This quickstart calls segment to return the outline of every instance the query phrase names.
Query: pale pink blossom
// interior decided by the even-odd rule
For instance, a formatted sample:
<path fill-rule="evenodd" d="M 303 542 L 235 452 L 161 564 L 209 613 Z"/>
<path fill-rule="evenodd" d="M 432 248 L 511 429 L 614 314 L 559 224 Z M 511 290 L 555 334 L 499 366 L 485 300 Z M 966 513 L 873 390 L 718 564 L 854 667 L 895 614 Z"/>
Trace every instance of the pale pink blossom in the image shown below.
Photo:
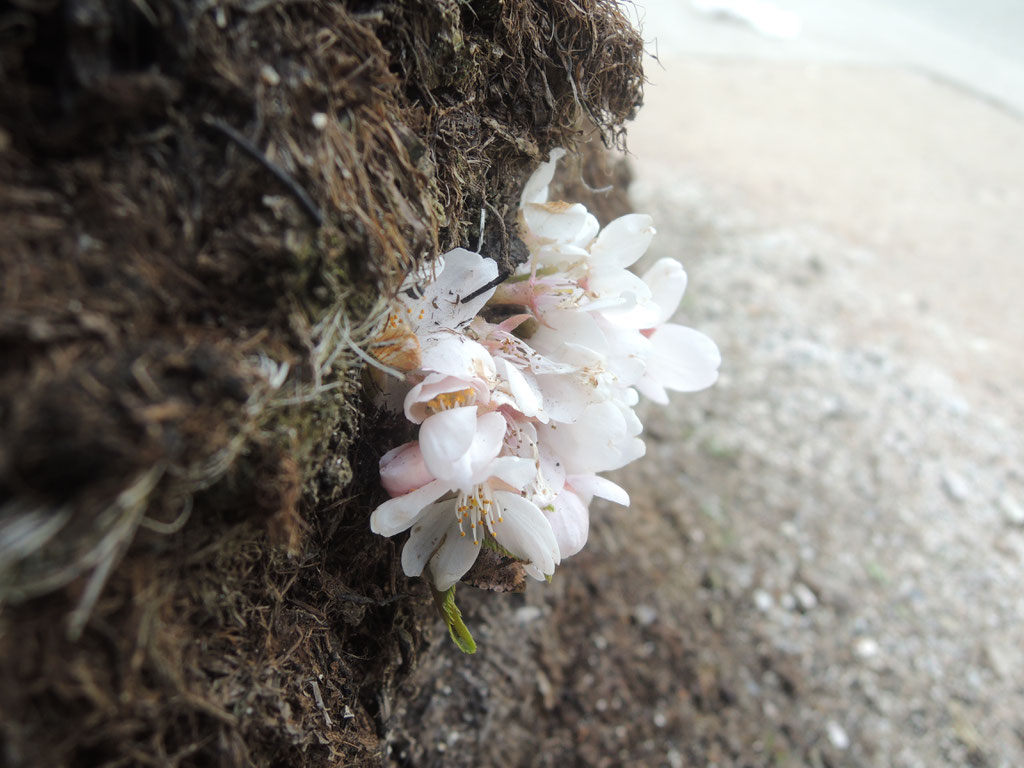
<path fill-rule="evenodd" d="M 550 523 L 536 505 L 516 491 L 530 483 L 536 472 L 536 463 L 530 459 L 497 455 L 503 443 L 506 419 L 495 411 L 476 417 L 474 407 L 443 412 L 427 419 L 421 427 L 418 449 L 406 446 L 401 451 L 389 453 L 386 465 L 382 460 L 382 476 L 390 487 L 408 491 L 381 504 L 371 515 L 371 530 L 389 537 L 411 528 L 410 537 L 402 552 L 403 567 L 408 576 L 419 575 L 429 562 L 435 586 L 440 592 L 451 586 L 473 565 L 485 534 L 492 536 L 502 547 L 525 561 L 527 572 L 539 578 L 552 574 L 561 556 Z M 468 423 L 467 414 L 479 422 L 474 429 Z M 455 498 L 437 501 L 454 490 Z"/>

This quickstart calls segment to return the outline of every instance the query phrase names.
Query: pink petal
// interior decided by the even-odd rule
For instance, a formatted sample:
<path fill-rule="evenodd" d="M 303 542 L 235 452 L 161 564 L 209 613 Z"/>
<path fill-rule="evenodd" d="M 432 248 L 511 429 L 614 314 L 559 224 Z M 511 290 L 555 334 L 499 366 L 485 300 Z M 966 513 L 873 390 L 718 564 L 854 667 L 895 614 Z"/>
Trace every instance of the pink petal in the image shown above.
<path fill-rule="evenodd" d="M 412 441 L 389 451 L 379 460 L 380 476 L 383 487 L 393 497 L 405 494 L 419 488 L 435 479 L 425 465 L 418 442 Z"/>

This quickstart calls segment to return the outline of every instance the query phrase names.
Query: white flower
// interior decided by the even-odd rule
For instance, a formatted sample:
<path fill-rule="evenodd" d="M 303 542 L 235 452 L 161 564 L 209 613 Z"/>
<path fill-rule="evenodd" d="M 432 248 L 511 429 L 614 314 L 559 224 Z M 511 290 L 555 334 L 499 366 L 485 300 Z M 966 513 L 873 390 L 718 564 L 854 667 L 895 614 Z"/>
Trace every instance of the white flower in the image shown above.
<path fill-rule="evenodd" d="M 536 505 L 516 492 L 503 489 L 510 484 L 507 479 L 496 477 L 459 494 L 456 499 L 432 504 L 414 521 L 410 537 L 402 552 L 403 569 L 408 576 L 419 575 L 428 561 L 436 590 L 443 591 L 455 584 L 475 562 L 485 530 L 505 549 L 523 561 L 526 572 L 538 580 L 551 575 L 560 560 L 559 546 L 549 521 Z"/>
<path fill-rule="evenodd" d="M 422 422 L 417 449 L 406 446 L 400 452 L 389 452 L 382 461 L 382 475 L 387 487 L 407 491 L 381 504 L 371 515 L 371 530 L 389 537 L 412 527 L 412 533 L 403 552 L 403 566 L 408 576 L 419 575 L 429 560 L 436 588 L 443 591 L 456 582 L 471 566 L 486 530 L 500 545 L 526 562 L 527 572 L 539 578 L 552 573 L 559 560 L 558 546 L 548 520 L 534 504 L 516 492 L 530 483 L 537 470 L 533 460 L 510 456 L 500 456 L 507 422 L 498 411 L 478 415 L 475 405 L 438 412 Z M 436 501 L 453 490 L 457 498 Z"/>
<path fill-rule="evenodd" d="M 566 464 L 552 451 L 550 446 L 540 442 L 535 429 L 531 430 L 531 425 L 520 425 L 520 444 L 532 449 L 539 457 L 537 477 L 530 489 L 530 495 L 547 517 L 550 523 L 563 560 L 579 552 L 587 541 L 589 529 L 589 504 L 595 495 L 629 506 L 629 498 L 625 490 L 609 480 L 593 475 L 566 475 Z"/>
<path fill-rule="evenodd" d="M 541 328 L 528 343 L 499 326 L 489 324 L 478 317 L 472 327 L 492 354 L 496 365 L 503 361 L 502 367 L 510 381 L 514 379 L 522 392 L 517 410 L 540 421 L 575 421 L 589 404 L 599 402 L 607 397 L 603 356 L 578 343 L 586 338 L 577 338 L 565 328 Z M 557 317 L 567 324 L 594 324 L 588 316 L 558 312 Z M 550 349 L 557 359 L 541 354 L 546 338 L 551 340 Z M 603 338 L 597 330 L 597 335 L 589 340 L 596 346 L 603 344 Z M 530 395 L 521 390 L 523 383 L 528 387 Z M 583 335 L 588 329 L 581 329 Z"/>
<path fill-rule="evenodd" d="M 635 390 L 626 390 L 621 394 L 631 400 L 610 399 L 588 406 L 580 417 L 574 423 L 537 425 L 538 439 L 560 458 L 568 474 L 591 474 L 620 468 L 645 454 L 645 445 L 638 436 L 642 430 L 642 425 L 628 403 L 635 404 Z"/>
<path fill-rule="evenodd" d="M 423 346 L 422 379 L 408 391 L 404 400 L 404 408 L 407 418 L 414 423 L 421 423 L 429 414 L 455 407 L 474 405 L 485 405 L 490 401 L 492 389 L 497 381 L 497 372 L 494 361 L 489 351 L 482 345 L 462 334 L 446 332 L 434 332 Z"/>
<path fill-rule="evenodd" d="M 589 529 L 589 505 L 595 495 L 629 507 L 629 497 L 625 490 L 611 481 L 596 475 L 570 475 L 565 478 L 562 488 L 550 505 L 544 509 L 547 515 L 559 547 L 561 558 L 565 559 L 579 552 L 587 542 Z"/>
<path fill-rule="evenodd" d="M 644 274 L 643 281 L 649 288 L 649 297 L 628 309 L 612 309 L 601 313 L 605 320 L 629 333 L 629 329 L 639 329 L 649 345 L 643 354 L 645 366 L 643 376 L 629 382 L 645 395 L 660 404 L 668 404 L 666 389 L 684 392 L 699 391 L 712 385 L 717 379 L 721 356 L 715 343 L 703 333 L 687 327 L 666 322 L 676 311 L 686 289 L 687 277 L 682 265 L 674 259 L 662 258 Z"/>
<path fill-rule="evenodd" d="M 680 325 L 665 323 L 650 332 L 649 339 L 653 348 L 647 359 L 647 367 L 644 377 L 635 383 L 635 388 L 658 404 L 668 404 L 666 389 L 683 392 L 694 392 L 710 387 L 717 379 L 722 356 L 713 340 L 696 330 Z"/>
<path fill-rule="evenodd" d="M 452 332 L 463 329 L 479 312 L 494 293 L 494 287 L 465 302 L 467 296 L 496 279 L 498 272 L 497 264 L 493 260 L 462 248 L 456 248 L 437 258 L 431 265 L 436 275 L 434 279 L 424 282 L 424 274 L 419 274 L 404 284 L 399 295 L 407 318 L 420 338 L 438 331 Z"/>
<path fill-rule="evenodd" d="M 609 322 L 623 328 L 638 329 L 651 329 L 669 320 L 676 311 L 687 287 L 687 275 L 681 264 L 676 259 L 662 258 L 649 268 L 642 277 L 646 295 L 633 306 L 607 310 L 602 313 Z"/>
<path fill-rule="evenodd" d="M 482 545 L 491 539 L 520 560 L 531 577 L 542 578 L 585 545 L 589 531 L 589 505 L 595 495 L 628 506 L 627 492 L 596 473 L 619 468 L 644 455 L 642 426 L 633 409 L 641 393 L 665 403 L 668 389 L 694 392 L 716 380 L 721 358 L 713 341 L 698 331 L 668 322 L 686 292 L 687 274 L 675 259 L 660 259 L 641 277 L 629 270 L 648 249 L 655 232 L 650 216 L 630 213 L 602 228 L 584 206 L 548 201 L 548 188 L 562 150 L 557 150 L 528 180 L 520 201 L 520 222 L 532 258 L 504 285 L 474 294 L 497 277 L 496 263 L 462 248 L 437 259 L 432 281 L 422 272 L 402 287 L 402 321 L 393 323 L 416 336 L 418 367 L 409 373 L 403 411 L 419 428 L 418 440 L 389 451 L 381 460 L 381 480 L 392 497 L 371 513 L 371 529 L 385 536 L 411 531 L 402 553 L 403 570 L 412 577 L 427 569 L 437 590 L 447 590 L 470 569 Z M 477 315 L 492 297 L 494 305 L 511 305 L 515 314 L 495 324 Z"/>

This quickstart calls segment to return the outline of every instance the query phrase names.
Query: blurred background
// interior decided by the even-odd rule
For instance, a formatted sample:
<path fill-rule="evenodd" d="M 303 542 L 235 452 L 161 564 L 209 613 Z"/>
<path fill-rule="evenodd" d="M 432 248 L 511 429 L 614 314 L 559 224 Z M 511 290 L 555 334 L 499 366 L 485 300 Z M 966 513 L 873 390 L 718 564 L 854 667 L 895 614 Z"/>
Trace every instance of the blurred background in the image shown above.
<path fill-rule="evenodd" d="M 1010 0 L 792 1 L 646 0 L 634 8 L 649 44 L 645 105 L 629 132 L 635 208 L 653 214 L 659 231 L 650 257 L 674 256 L 686 265 L 691 283 L 677 320 L 716 338 L 724 358 L 718 385 L 643 413 L 649 455 L 613 478 L 632 492 L 631 509 L 594 505 L 590 544 L 558 574 L 552 587 L 503 602 L 463 594 L 488 667 L 467 668 L 453 651 L 441 647 L 421 673 L 425 692 L 405 712 L 420 764 L 451 765 L 461 743 L 522 765 L 616 765 L 1024 766 L 1024 415 L 1021 290 L 1024 277 L 1024 4 Z M 450 721 L 452 695 L 470 704 L 461 724 Z M 510 624 L 526 642 L 501 640 Z"/>
<path fill-rule="evenodd" d="M 756 0 L 648 0 L 637 9 L 651 49 L 645 107 L 629 135 L 638 173 L 633 199 L 662 223 L 658 254 L 679 256 L 690 268 L 692 303 L 687 321 L 709 330 L 723 347 L 723 382 L 663 432 L 646 468 L 636 470 L 650 483 L 679 484 L 704 519 L 684 531 L 709 557 L 703 578 L 736 612 L 734 628 L 753 648 L 724 640 L 749 674 L 751 717 L 762 722 L 759 755 L 722 751 L 724 763 L 879 765 L 1018 765 L 1024 763 L 1024 600 L 1024 483 L 1021 446 L 1024 319 L 1019 295 L 1024 273 L 1024 4 L 1003 0 L 969 3 L 928 0 L 767 3 Z M 761 664 L 792 663 L 793 690 L 750 663 L 760 653 Z M 683 751 L 686 765 L 720 757 Z M 672 505 L 654 490 L 651 507 Z"/>
<path fill-rule="evenodd" d="M 821 225 L 880 254 L 872 280 L 883 286 L 898 286 L 900 303 L 932 307 L 949 325 L 969 331 L 968 355 L 942 346 L 943 357 L 964 357 L 954 365 L 969 378 L 1001 378 L 1014 368 L 1024 336 L 1016 294 L 1023 268 L 1024 157 L 1020 119 L 1024 111 L 1024 4 L 1003 0 L 969 3 L 928 0 L 767 3 L 759 0 L 651 1 L 636 9 L 658 61 L 648 61 L 647 102 L 630 134 L 643 180 L 657 181 L 680 173 L 702 178 L 713 190 L 734 196 L 776 220 Z"/>

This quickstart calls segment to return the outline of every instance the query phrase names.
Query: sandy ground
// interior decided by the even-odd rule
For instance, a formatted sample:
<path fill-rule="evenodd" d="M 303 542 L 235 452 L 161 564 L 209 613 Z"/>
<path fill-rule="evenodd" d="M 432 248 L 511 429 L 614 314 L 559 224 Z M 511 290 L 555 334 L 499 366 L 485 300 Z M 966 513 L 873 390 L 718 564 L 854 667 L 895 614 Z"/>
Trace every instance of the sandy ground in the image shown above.
<path fill-rule="evenodd" d="M 870 291 L 884 296 L 892 323 L 914 325 L 904 336 L 914 355 L 931 357 L 969 387 L 1012 388 L 1024 372 L 1018 351 L 1024 344 L 1018 289 L 1024 279 L 1024 132 L 1020 119 L 979 99 L 916 73 L 872 66 L 794 62 L 742 62 L 705 59 L 681 62 L 662 84 L 649 88 L 644 114 L 630 132 L 640 178 L 651 198 L 666 194 L 688 179 L 697 179 L 725 205 L 743 204 L 769 224 L 819 227 L 870 253 L 856 277 Z M 849 327 L 860 336 L 872 329 Z"/>
<path fill-rule="evenodd" d="M 639 170 L 634 199 L 660 223 L 653 255 L 681 257 L 690 272 L 690 292 L 677 318 L 716 337 L 724 355 L 721 381 L 709 392 L 675 398 L 668 409 L 644 408 L 649 455 L 615 477 L 633 493 L 631 509 L 594 505 L 591 543 L 546 586 L 532 585 L 526 595 L 500 596 L 464 588 L 459 595 L 482 648 L 476 658 L 461 657 L 441 635 L 390 719 L 391 760 L 397 765 L 802 766 L 1015 766 L 1024 764 L 1024 452 L 1020 349 L 1024 336 L 1016 294 L 1024 276 L 1024 123 L 991 101 L 908 69 L 866 62 L 699 57 L 669 62 L 630 137 Z"/>

